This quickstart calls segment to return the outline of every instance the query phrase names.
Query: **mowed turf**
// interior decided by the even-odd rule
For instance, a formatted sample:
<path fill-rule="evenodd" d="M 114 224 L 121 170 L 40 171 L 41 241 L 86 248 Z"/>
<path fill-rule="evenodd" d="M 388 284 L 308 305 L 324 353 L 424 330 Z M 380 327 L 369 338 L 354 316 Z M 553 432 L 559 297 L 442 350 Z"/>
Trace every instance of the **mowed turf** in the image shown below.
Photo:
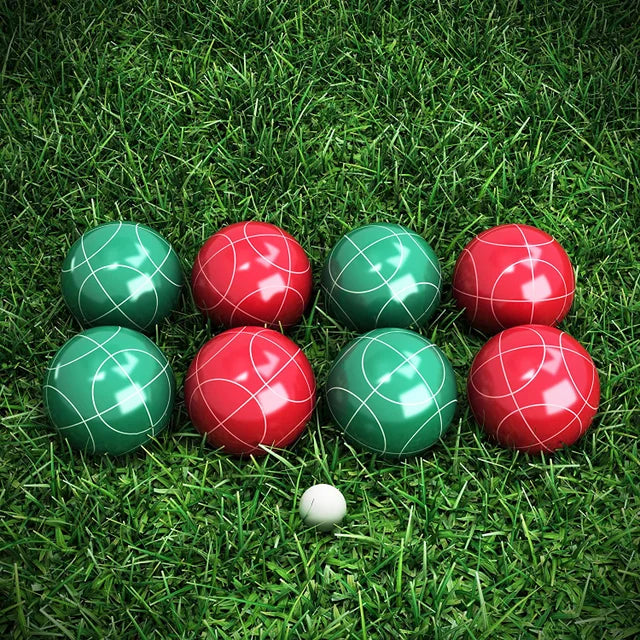
<path fill-rule="evenodd" d="M 5 2 L 0 3 L 0 199 L 2 264 L 0 334 L 0 638 L 415 638 L 419 639 L 632 638 L 640 634 L 640 478 L 638 394 L 640 390 L 639 226 L 640 18 L 637 2 L 459 2 L 269 1 Z M 441 259 L 446 284 L 441 308 L 423 333 L 442 348 L 456 369 L 460 398 L 459 412 L 441 444 L 417 458 L 395 463 L 349 447 L 331 423 L 323 401 L 303 437 L 291 450 L 252 461 L 229 458 L 205 446 L 188 420 L 180 394 L 172 425 L 147 451 L 123 459 L 93 458 L 72 451 L 54 434 L 42 411 L 41 384 L 46 365 L 57 349 L 79 329 L 61 300 L 59 276 L 64 254 L 83 231 L 114 218 L 147 223 L 174 243 L 187 273 L 202 242 L 225 223 L 249 219 L 270 220 L 298 237 L 312 259 L 316 286 L 323 257 L 345 231 L 370 221 L 398 221 L 425 236 Z M 486 338 L 465 326 L 451 299 L 450 281 L 456 256 L 475 233 L 503 221 L 534 224 L 556 236 L 575 264 L 578 293 L 563 327 L 590 351 L 602 376 L 602 403 L 592 430 L 570 450 L 537 459 L 517 454 L 490 443 L 470 416 L 463 389 L 472 359 Z M 187 288 L 177 310 L 155 335 L 182 385 L 188 364 L 200 346 L 217 331 L 196 313 Z M 287 333 L 305 349 L 321 386 L 338 351 L 354 336 L 334 323 L 316 297 L 302 324 Z M 342 489 L 350 508 L 343 526 L 333 536 L 304 529 L 297 514 L 297 501 L 307 485 L 329 481 Z"/>

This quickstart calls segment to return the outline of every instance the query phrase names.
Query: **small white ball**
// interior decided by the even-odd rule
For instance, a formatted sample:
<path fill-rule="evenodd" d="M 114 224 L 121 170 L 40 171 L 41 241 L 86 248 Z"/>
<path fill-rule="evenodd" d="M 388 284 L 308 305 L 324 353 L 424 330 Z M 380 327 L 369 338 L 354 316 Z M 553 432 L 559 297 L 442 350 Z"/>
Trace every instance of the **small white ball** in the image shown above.
<path fill-rule="evenodd" d="M 317 484 L 307 489 L 302 496 L 299 506 L 300 515 L 307 526 L 314 526 L 323 531 L 329 531 L 336 525 L 340 523 L 346 514 L 347 508 L 345 499 L 341 492 L 332 485 L 324 484 Z"/>

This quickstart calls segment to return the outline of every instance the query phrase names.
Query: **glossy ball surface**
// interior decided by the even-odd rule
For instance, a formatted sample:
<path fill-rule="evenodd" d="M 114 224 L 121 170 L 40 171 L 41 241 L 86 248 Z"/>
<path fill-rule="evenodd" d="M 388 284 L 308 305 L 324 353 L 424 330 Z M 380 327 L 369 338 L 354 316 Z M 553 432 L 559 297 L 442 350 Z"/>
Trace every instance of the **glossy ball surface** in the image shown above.
<path fill-rule="evenodd" d="M 64 300 L 77 320 L 84 326 L 117 325 L 143 331 L 153 327 L 169 314 L 176 306 L 183 281 L 179 258 L 169 243 L 161 236 L 150 228 L 140 224 L 128 222 L 114 222 L 100 225 L 84 233 L 72 246 L 63 264 L 61 281 Z"/>
<path fill-rule="evenodd" d="M 231 454 L 244 455 L 249 454 L 262 455 L 268 452 L 262 447 L 286 447 L 298 438 L 311 416 L 315 403 L 316 391 L 315 380 L 310 364 L 298 346 L 289 339 L 274 330 L 255 327 L 242 327 L 228 330 L 214 337 L 202 347 L 189 367 L 185 384 L 185 403 L 191 419 L 197 430 L 206 435 L 210 444 Z"/>
<path fill-rule="evenodd" d="M 441 295 L 441 271 L 437 257 L 429 245 L 421 236 L 406 228 L 396 224 L 376 223 L 357 228 L 341 238 L 330 253 L 324 265 L 321 281 L 327 311 L 338 321 L 348 327 L 362 331 L 382 327 L 395 327 L 424 326 L 437 308 Z"/>
<path fill-rule="evenodd" d="M 530 453 L 549 452 L 572 444 L 586 432 L 597 411 L 600 391 L 598 374 L 592 359 L 583 347 L 571 336 L 555 328 L 541 325 L 525 325 L 508 329 L 491 338 L 474 358 L 468 380 L 468 399 L 475 418 L 488 434 L 503 445 Z"/>
<path fill-rule="evenodd" d="M 229 327 L 246 325 L 291 326 L 300 320 L 310 298 L 312 285 L 311 268 L 307 255 L 295 238 L 275 225 L 261 222 L 250 221 L 229 225 L 209 238 L 198 253 L 192 271 L 192 285 L 195 302 L 199 309 L 219 324 Z"/>
<path fill-rule="evenodd" d="M 103 326 L 85 330 L 68 340 L 56 354 L 46 371 L 43 390 L 45 410 L 54 426 L 75 448 L 92 453 L 117 455 L 133 451 L 148 442 L 168 425 L 173 408 L 175 396 L 175 380 L 169 363 L 160 349 L 143 334 L 123 327 Z"/>
<path fill-rule="evenodd" d="M 344 496 L 336 487 L 326 484 L 317 484 L 307 489 L 301 497 L 299 508 L 300 515 L 304 523 L 310 527 L 315 527 L 322 531 L 329 531 L 341 522 L 346 515 L 347 507 Z"/>
<path fill-rule="evenodd" d="M 452 368 L 446 357 L 438 347 L 418 334 L 408 330 L 391 328 L 373 330 L 354 339 L 340 354 L 330 370 L 326 387 L 326 397 L 331 414 L 348 439 L 364 448 L 392 457 L 404 457 L 421 453 L 436 442 L 447 429 L 454 415 L 457 399 L 455 376 Z"/>
<path fill-rule="evenodd" d="M 494 333 L 508 327 L 526 324 L 537 324 L 554 325 L 561 321 L 569 311 L 574 297 L 575 283 L 573 269 L 567 254 L 560 244 L 544 231 L 531 226 L 519 224 L 508 224 L 491 228 L 481 233 L 464 248 L 456 264 L 453 279 L 453 293 L 459 307 L 464 309 L 466 318 L 472 326 L 487 333 Z"/>

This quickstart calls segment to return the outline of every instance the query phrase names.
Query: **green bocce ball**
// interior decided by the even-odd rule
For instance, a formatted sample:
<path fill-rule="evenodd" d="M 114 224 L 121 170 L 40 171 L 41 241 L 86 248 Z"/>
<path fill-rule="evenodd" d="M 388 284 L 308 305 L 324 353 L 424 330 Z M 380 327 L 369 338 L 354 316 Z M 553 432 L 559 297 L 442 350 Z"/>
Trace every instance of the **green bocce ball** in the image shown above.
<path fill-rule="evenodd" d="M 43 389 L 45 410 L 56 429 L 76 448 L 91 453 L 119 455 L 133 451 L 147 443 L 168 425 L 173 408 L 175 396 L 175 379 L 168 361 L 160 349 L 148 338 L 140 333 L 124 327 L 104 326 L 86 330 L 69 339 L 56 354 L 46 371 Z"/>
<path fill-rule="evenodd" d="M 330 370 L 326 387 L 326 399 L 333 419 L 352 443 L 385 456 L 400 458 L 419 454 L 434 444 L 446 431 L 454 415 L 457 402 L 455 375 L 449 361 L 438 347 L 417 333 L 404 329 L 391 328 L 373 330 L 356 338 L 341 352 Z"/>
<path fill-rule="evenodd" d="M 72 246 L 63 264 L 62 273 L 62 291 L 64 299 L 74 316 L 83 326 L 118 325 L 142 331 L 152 328 L 171 312 L 176 305 L 183 281 L 183 276 L 178 256 L 169 243 L 161 236 L 150 228 L 140 224 L 128 222 L 114 222 L 100 225 L 84 233 Z"/>
<path fill-rule="evenodd" d="M 357 228 L 343 236 L 331 251 L 324 265 L 321 281 L 327 312 L 347 327 L 363 331 L 381 327 L 397 327 L 424 326 L 435 311 L 440 301 L 442 278 L 438 259 L 431 247 L 421 236 L 398 224 L 376 223 Z"/>

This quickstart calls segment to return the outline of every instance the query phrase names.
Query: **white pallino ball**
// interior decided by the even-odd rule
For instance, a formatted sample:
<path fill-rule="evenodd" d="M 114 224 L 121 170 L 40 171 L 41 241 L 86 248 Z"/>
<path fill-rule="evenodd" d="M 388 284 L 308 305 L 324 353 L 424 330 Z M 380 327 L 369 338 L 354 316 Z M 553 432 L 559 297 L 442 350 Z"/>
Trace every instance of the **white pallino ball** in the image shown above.
<path fill-rule="evenodd" d="M 336 525 L 340 523 L 346 514 L 347 507 L 345 499 L 341 492 L 332 485 L 324 484 L 317 484 L 307 489 L 302 496 L 299 507 L 300 514 L 304 522 L 308 526 L 314 526 L 323 531 L 329 531 Z"/>

